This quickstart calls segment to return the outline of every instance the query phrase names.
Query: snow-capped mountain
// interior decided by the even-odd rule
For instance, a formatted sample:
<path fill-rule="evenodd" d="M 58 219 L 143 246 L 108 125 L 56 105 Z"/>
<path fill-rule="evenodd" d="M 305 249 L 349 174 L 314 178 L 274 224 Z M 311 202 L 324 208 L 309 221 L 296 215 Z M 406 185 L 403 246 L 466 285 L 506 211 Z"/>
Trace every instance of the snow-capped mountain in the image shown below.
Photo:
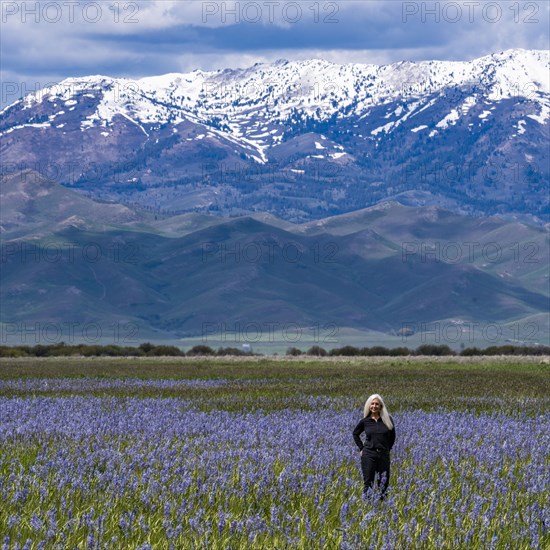
<path fill-rule="evenodd" d="M 136 203 L 174 213 L 200 209 L 230 212 L 265 210 L 293 220 L 362 208 L 390 196 L 406 202 L 433 202 L 463 211 L 533 213 L 543 217 L 548 211 L 548 147 L 550 110 L 549 55 L 546 51 L 511 50 L 466 62 L 403 62 L 382 66 L 359 64 L 339 65 L 319 60 L 257 64 L 247 69 L 171 74 L 133 81 L 99 76 L 72 78 L 23 98 L 0 112 L 0 127 L 4 172 L 29 167 L 66 185 L 75 186 L 96 197 Z"/>

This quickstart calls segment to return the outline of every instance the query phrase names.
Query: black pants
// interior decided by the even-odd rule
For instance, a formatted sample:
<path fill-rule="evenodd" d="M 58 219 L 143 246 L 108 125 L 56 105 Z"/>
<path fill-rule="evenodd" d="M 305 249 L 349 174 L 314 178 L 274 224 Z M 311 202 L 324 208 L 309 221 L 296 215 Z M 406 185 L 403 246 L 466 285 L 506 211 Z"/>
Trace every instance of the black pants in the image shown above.
<path fill-rule="evenodd" d="M 361 466 L 364 482 L 364 487 L 363 491 L 365 495 L 369 490 L 373 488 L 376 473 L 380 474 L 380 487 L 381 497 L 383 498 L 388 487 L 390 476 L 390 456 L 389 452 L 380 452 L 364 448 L 361 457 Z"/>

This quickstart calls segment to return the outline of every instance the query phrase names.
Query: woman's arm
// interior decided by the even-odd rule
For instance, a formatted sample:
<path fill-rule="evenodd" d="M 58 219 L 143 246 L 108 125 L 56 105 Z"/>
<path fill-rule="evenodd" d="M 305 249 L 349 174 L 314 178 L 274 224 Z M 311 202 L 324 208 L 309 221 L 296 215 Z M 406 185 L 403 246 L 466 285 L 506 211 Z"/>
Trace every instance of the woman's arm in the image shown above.
<path fill-rule="evenodd" d="M 364 445 L 362 439 L 361 441 L 360 435 L 364 430 L 364 421 L 362 418 L 361 420 L 357 425 L 353 431 L 353 436 L 354 440 L 358 447 L 361 452 L 362 450 Z"/>

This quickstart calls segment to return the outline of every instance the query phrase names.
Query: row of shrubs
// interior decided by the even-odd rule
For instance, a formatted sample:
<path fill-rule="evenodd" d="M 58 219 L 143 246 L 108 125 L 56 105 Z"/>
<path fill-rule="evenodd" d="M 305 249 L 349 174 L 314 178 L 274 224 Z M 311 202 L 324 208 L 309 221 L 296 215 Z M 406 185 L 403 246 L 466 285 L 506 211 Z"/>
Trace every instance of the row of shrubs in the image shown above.
<path fill-rule="evenodd" d="M 361 348 L 352 346 L 346 346 L 328 351 L 319 346 L 313 346 L 306 352 L 294 347 L 287 348 L 287 355 L 297 356 L 302 355 L 331 356 L 443 356 L 508 355 L 550 355 L 550 347 L 546 346 L 516 346 L 512 345 L 494 346 L 480 349 L 476 347 L 466 348 L 457 353 L 446 345 L 442 345 L 424 344 L 412 350 L 405 347 L 388 348 L 380 346 L 366 347 Z"/>
<path fill-rule="evenodd" d="M 221 347 L 216 350 L 206 345 L 196 345 L 186 352 L 175 346 L 159 345 L 144 343 L 137 347 L 110 345 L 68 345 L 62 342 L 58 344 L 46 345 L 39 344 L 32 346 L 0 346 L 0 357 L 40 357 L 63 356 L 105 356 L 144 357 L 167 356 L 252 356 L 252 352 L 233 347 Z M 308 355 L 321 357 L 326 356 L 438 356 L 458 355 L 463 356 L 486 355 L 550 355 L 550 346 L 516 346 L 512 345 L 494 346 L 482 349 L 474 347 L 464 349 L 458 353 L 454 351 L 446 345 L 424 344 L 412 350 L 406 347 L 388 348 L 380 346 L 364 347 L 345 346 L 328 351 L 320 346 L 314 346 L 305 351 L 292 347 L 288 348 L 286 354 L 292 356 Z"/>
<path fill-rule="evenodd" d="M 149 343 L 144 343 L 137 347 L 110 345 L 89 345 L 83 344 L 69 345 L 62 342 L 58 344 L 46 345 L 39 344 L 32 346 L 0 346 L 0 357 L 46 357 L 79 356 L 136 357 L 183 356 L 208 355 L 253 355 L 249 352 L 246 352 L 237 348 L 220 348 L 216 351 L 208 346 L 199 345 L 186 352 L 176 346 L 162 345 L 156 345 Z"/>

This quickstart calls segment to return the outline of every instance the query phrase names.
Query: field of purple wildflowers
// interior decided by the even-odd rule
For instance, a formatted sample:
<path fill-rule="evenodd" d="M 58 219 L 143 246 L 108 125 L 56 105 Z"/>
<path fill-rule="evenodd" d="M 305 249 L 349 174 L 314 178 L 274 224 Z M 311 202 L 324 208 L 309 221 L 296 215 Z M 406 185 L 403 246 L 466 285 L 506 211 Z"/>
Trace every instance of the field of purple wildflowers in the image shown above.
<path fill-rule="evenodd" d="M 0 544 L 3 549 L 68 548 L 212 549 L 229 550 L 253 549 L 484 548 L 513 550 L 550 547 L 550 406 L 547 364 L 419 366 L 407 369 L 389 363 L 378 367 L 314 364 L 302 367 L 234 366 L 223 379 L 219 365 L 201 368 L 202 376 L 188 377 L 195 365 L 162 375 L 144 367 L 132 376 L 101 377 L 91 368 L 77 377 L 58 366 L 34 378 L 16 362 L 3 368 L 0 380 Z M 350 433 L 361 416 L 365 397 L 377 390 L 383 394 L 395 420 L 398 439 L 392 453 L 392 475 L 388 497 L 380 503 L 376 493 L 363 500 L 359 456 Z"/>

